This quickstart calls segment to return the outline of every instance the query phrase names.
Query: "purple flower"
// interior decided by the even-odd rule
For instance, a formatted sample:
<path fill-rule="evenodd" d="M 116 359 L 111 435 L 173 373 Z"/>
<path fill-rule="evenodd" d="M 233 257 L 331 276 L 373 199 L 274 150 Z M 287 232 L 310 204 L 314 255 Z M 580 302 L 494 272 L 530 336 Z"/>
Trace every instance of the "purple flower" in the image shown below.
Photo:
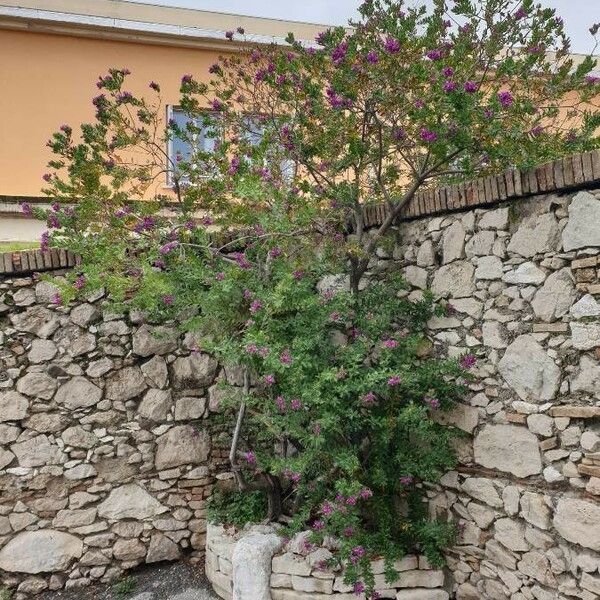
<path fill-rule="evenodd" d="M 52 180 L 52 175 L 48 173 L 47 173 L 43 175 L 42 178 L 44 181 L 49 182 Z"/>
<path fill-rule="evenodd" d="M 350 506 L 355 506 L 357 502 L 357 498 L 354 496 L 349 496 L 346 500 L 346 504 Z"/>
<path fill-rule="evenodd" d="M 443 54 L 442 50 L 437 49 L 435 50 L 431 50 L 426 53 L 427 58 L 428 58 L 433 61 L 436 61 L 442 59 L 443 55 Z"/>
<path fill-rule="evenodd" d="M 80 290 L 84 287 L 86 283 L 86 279 L 84 275 L 79 275 L 76 279 L 74 283 L 74 287 L 79 290 Z"/>
<path fill-rule="evenodd" d="M 153 262 L 153 266 L 156 268 L 160 269 L 164 269 L 166 268 L 166 264 L 164 260 L 160 259 L 158 259 Z"/>
<path fill-rule="evenodd" d="M 519 20 L 527 17 L 527 11 L 522 7 L 521 7 L 516 11 L 514 16 L 516 20 Z"/>
<path fill-rule="evenodd" d="M 382 342 L 382 346 L 385 348 L 390 349 L 394 349 L 398 346 L 398 342 L 395 340 L 391 339 L 387 339 Z"/>
<path fill-rule="evenodd" d="M 434 132 L 423 127 L 420 131 L 420 137 L 423 141 L 427 143 L 431 143 L 435 142 L 438 138 L 438 134 Z"/>
<path fill-rule="evenodd" d="M 334 322 L 338 322 L 341 320 L 341 316 L 339 312 L 338 311 L 334 311 L 329 315 L 329 319 Z"/>
<path fill-rule="evenodd" d="M 333 513 L 334 511 L 334 507 L 327 501 L 325 501 L 322 506 L 321 512 L 325 515 L 329 515 Z"/>
<path fill-rule="evenodd" d="M 213 220 L 211 217 L 204 217 L 201 222 L 203 226 L 208 226 L 212 225 L 214 221 Z"/>
<path fill-rule="evenodd" d="M 174 296 L 169 294 L 168 295 L 164 295 L 162 298 L 163 303 L 168 306 L 171 306 L 174 302 Z"/>
<path fill-rule="evenodd" d="M 166 255 L 168 254 L 179 246 L 179 242 L 177 241 L 172 241 L 160 247 L 159 252 L 162 255 Z"/>
<path fill-rule="evenodd" d="M 312 528 L 318 531 L 324 529 L 325 525 L 325 523 L 321 520 L 315 520 L 312 525 Z"/>
<path fill-rule="evenodd" d="M 357 546 L 351 549 L 351 555 L 359 558 L 365 556 L 366 552 L 363 546 Z"/>
<path fill-rule="evenodd" d="M 600 77 L 592 75 L 587 75 L 585 78 L 585 82 L 589 84 L 593 85 L 600 82 Z"/>
<path fill-rule="evenodd" d="M 281 413 L 285 413 L 287 409 L 286 403 L 284 398 L 282 396 L 278 396 L 277 398 L 276 396 L 275 402 L 278 408 Z"/>
<path fill-rule="evenodd" d="M 301 280 L 304 276 L 304 274 L 303 272 L 299 270 L 295 270 L 292 274 L 293 278 L 297 281 Z"/>
<path fill-rule="evenodd" d="M 544 127 L 540 125 L 539 125 L 532 128 L 529 133 L 534 137 L 537 137 L 543 133 Z"/>
<path fill-rule="evenodd" d="M 429 397 L 424 397 L 424 402 L 429 405 L 432 409 L 437 410 L 440 406 L 440 402 L 438 399 Z"/>
<path fill-rule="evenodd" d="M 410 485 L 413 481 L 413 477 L 409 475 L 405 475 L 405 476 L 400 477 L 400 483 L 403 485 Z"/>
<path fill-rule="evenodd" d="M 354 528 L 352 527 L 346 527 L 343 532 L 345 537 L 350 538 L 354 535 Z"/>
<path fill-rule="evenodd" d="M 225 278 L 225 273 L 221 272 L 219 272 L 215 275 L 215 279 L 218 281 L 223 281 Z"/>
<path fill-rule="evenodd" d="M 256 344 L 252 343 L 253 344 L 248 344 L 246 347 L 246 352 L 250 354 L 254 354 L 258 352 L 258 348 Z"/>
<path fill-rule="evenodd" d="M 157 93 L 160 92 L 160 88 L 159 84 L 153 81 L 152 80 L 149 84 L 149 87 L 153 90 L 157 92 Z"/>
<path fill-rule="evenodd" d="M 60 126 L 60 130 L 67 135 L 70 135 L 72 132 L 72 128 L 67 124 L 63 124 Z"/>
<path fill-rule="evenodd" d="M 223 105 L 218 99 L 214 99 L 211 103 L 212 109 L 217 112 L 219 112 L 223 110 Z"/>
<path fill-rule="evenodd" d="M 22 202 L 20 206 L 21 206 L 21 210 L 24 215 L 31 216 L 32 214 L 32 207 L 30 203 L 26 202 Z"/>
<path fill-rule="evenodd" d="M 52 228 L 57 229 L 61 227 L 60 221 L 56 215 L 57 214 L 48 214 L 47 219 L 47 223 L 48 227 L 52 229 Z"/>
<path fill-rule="evenodd" d="M 405 129 L 401 127 L 394 127 L 392 130 L 392 135 L 394 139 L 398 141 L 406 139 L 407 135 Z"/>
<path fill-rule="evenodd" d="M 234 34 L 234 32 L 232 31 L 227 31 L 225 34 L 226 39 L 231 40 L 229 41 L 233 40 Z"/>
<path fill-rule="evenodd" d="M 292 357 L 289 350 L 287 349 L 281 353 L 280 358 L 280 362 L 285 365 L 290 365 L 292 362 Z"/>
<path fill-rule="evenodd" d="M 266 385 L 272 385 L 275 383 L 275 379 L 274 375 L 270 374 L 264 376 L 263 380 Z"/>
<path fill-rule="evenodd" d="M 360 491 L 360 495 L 362 499 L 368 499 L 372 497 L 373 496 L 373 492 L 368 488 L 364 488 Z"/>
<path fill-rule="evenodd" d="M 42 252 L 47 252 L 49 249 L 49 235 L 50 235 L 48 231 L 44 231 L 41 235 L 40 240 L 40 248 Z"/>
<path fill-rule="evenodd" d="M 470 93 L 474 93 L 478 91 L 479 87 L 477 83 L 472 81 L 466 81 L 464 84 L 464 88 L 465 92 Z"/>
<path fill-rule="evenodd" d="M 499 92 L 497 96 L 500 103 L 504 108 L 509 108 L 514 103 L 514 99 L 512 95 L 509 91 L 501 91 L 503 92 Z"/>
<path fill-rule="evenodd" d="M 298 399 L 292 399 L 290 405 L 292 409 L 292 410 L 297 411 L 301 409 L 302 405 L 300 400 Z"/>
<path fill-rule="evenodd" d="M 193 76 L 190 74 L 186 74 L 182 76 L 181 81 L 182 84 L 190 84 L 193 80 Z"/>
<path fill-rule="evenodd" d="M 393 54 L 399 52 L 401 46 L 400 41 L 394 38 L 388 37 L 384 43 L 384 47 L 385 51 L 391 54 Z"/>
<path fill-rule="evenodd" d="M 256 314 L 263 306 L 260 300 L 254 300 L 251 305 L 250 307 L 250 311 L 252 314 Z"/>
<path fill-rule="evenodd" d="M 477 361 L 475 356 L 471 354 L 467 354 L 460 359 L 460 365 L 462 368 L 467 370 L 472 368 L 476 363 Z"/>
<path fill-rule="evenodd" d="M 367 62 L 371 64 L 375 64 L 378 63 L 379 59 L 377 52 L 373 50 L 369 51 L 366 57 Z"/>
<path fill-rule="evenodd" d="M 251 269 L 252 266 L 243 253 L 236 253 L 235 258 L 235 259 L 237 263 L 240 268 L 246 270 Z"/>
<path fill-rule="evenodd" d="M 348 49 L 348 42 L 342 42 L 333 50 L 332 55 L 332 60 L 336 66 L 342 63 L 346 56 Z"/>
<path fill-rule="evenodd" d="M 245 34 L 245 30 L 244 28 L 240 26 L 239 28 L 238 26 L 236 30 L 238 34 L 243 35 Z"/>
<path fill-rule="evenodd" d="M 355 584 L 354 582 L 353 590 L 354 594 L 358 596 L 364 593 L 366 589 L 364 583 L 360 582 L 356 582 Z"/>
<path fill-rule="evenodd" d="M 445 92 L 452 92 L 456 90 L 457 86 L 456 82 L 452 80 L 449 79 L 444 81 L 443 88 Z"/>
<path fill-rule="evenodd" d="M 390 386 L 395 386 L 400 384 L 402 380 L 401 381 L 401 377 L 396 375 L 389 378 L 388 377 L 387 384 Z"/>
<path fill-rule="evenodd" d="M 315 38 L 315 40 L 318 44 L 323 45 L 324 45 L 325 38 L 327 33 L 327 31 L 325 31 L 317 34 L 317 35 Z"/>
<path fill-rule="evenodd" d="M 258 350 L 258 354 L 263 358 L 266 358 L 270 352 L 268 347 L 262 347 Z"/>
<path fill-rule="evenodd" d="M 369 406 L 375 403 L 376 399 L 376 394 L 372 391 L 367 392 L 362 398 L 362 400 L 363 404 Z"/>
<path fill-rule="evenodd" d="M 454 74 L 454 69 L 451 67 L 444 67 L 442 70 L 442 75 L 445 77 L 452 77 Z"/>
<path fill-rule="evenodd" d="M 536 46 L 531 46 L 527 48 L 527 52 L 532 55 L 538 55 L 543 53 L 544 51 L 543 47 L 542 47 L 538 45 L 534 45 Z"/>
<path fill-rule="evenodd" d="M 269 255 L 272 257 L 270 258 L 275 258 L 279 257 L 282 253 L 283 252 L 281 248 L 277 247 L 275 247 L 270 250 Z"/>
<path fill-rule="evenodd" d="M 250 451 L 245 454 L 245 458 L 247 462 L 250 466 L 254 466 L 257 464 L 257 460 L 255 455 L 254 452 Z"/>
<path fill-rule="evenodd" d="M 425 107 L 425 103 L 422 100 L 418 99 L 420 100 L 416 100 L 414 103 L 415 108 L 420 109 L 424 108 Z"/>
<path fill-rule="evenodd" d="M 57 292 L 52 297 L 51 301 L 54 305 L 58 306 L 62 305 L 62 301 L 63 302 L 61 294 Z"/>

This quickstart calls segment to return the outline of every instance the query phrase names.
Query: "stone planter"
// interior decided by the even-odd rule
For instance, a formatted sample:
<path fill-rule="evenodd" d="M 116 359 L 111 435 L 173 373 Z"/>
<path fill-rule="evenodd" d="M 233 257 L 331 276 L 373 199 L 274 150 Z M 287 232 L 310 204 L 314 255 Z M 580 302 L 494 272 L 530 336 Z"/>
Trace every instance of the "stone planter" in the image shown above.
<path fill-rule="evenodd" d="M 332 556 L 327 548 L 307 549 L 306 543 L 308 532 L 301 533 L 285 545 L 277 539 L 272 528 L 261 526 L 256 526 L 240 532 L 230 532 L 220 526 L 208 525 L 206 553 L 206 574 L 216 594 L 225 600 L 354 600 L 365 597 L 355 595 L 350 587 L 343 583 L 343 574 L 324 568 L 322 563 Z M 449 595 L 444 588 L 444 572 L 430 568 L 424 557 L 408 556 L 395 565 L 400 574 L 398 580 L 390 584 L 385 582 L 383 561 L 374 561 L 373 566 L 377 588 L 383 598 L 402 600 L 448 600 Z M 257 578 L 264 580 L 261 592 L 256 591 L 261 582 L 251 582 Z M 252 593 L 247 592 L 250 585 Z"/>

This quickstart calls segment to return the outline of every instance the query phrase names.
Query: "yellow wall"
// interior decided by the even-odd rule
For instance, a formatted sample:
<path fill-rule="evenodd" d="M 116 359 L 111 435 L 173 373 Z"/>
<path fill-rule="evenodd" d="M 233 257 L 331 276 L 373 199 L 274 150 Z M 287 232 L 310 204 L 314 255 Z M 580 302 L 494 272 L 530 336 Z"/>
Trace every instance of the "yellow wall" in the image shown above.
<path fill-rule="evenodd" d="M 98 92 L 95 84 L 99 75 L 105 74 L 110 67 L 128 67 L 132 72 L 126 89 L 141 94 L 149 92 L 147 85 L 153 79 L 161 84 L 163 102 L 170 104 L 177 103 L 181 75 L 192 72 L 199 80 L 208 75 L 208 68 L 219 54 L 208 50 L 79 38 L 49 34 L 0 30 L 0 195 L 39 196 L 44 183 L 41 178 L 52 155 L 46 144 L 52 133 L 65 122 L 77 129 L 79 124 L 93 120 L 94 110 L 91 100 Z"/>

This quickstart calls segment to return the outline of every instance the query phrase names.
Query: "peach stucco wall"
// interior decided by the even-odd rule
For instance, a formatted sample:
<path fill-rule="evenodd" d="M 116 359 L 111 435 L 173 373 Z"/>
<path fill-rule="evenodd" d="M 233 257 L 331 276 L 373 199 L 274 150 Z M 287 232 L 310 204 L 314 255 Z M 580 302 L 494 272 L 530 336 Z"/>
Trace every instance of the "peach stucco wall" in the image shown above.
<path fill-rule="evenodd" d="M 208 75 L 208 68 L 219 54 L 209 50 L 80 38 L 50 34 L 0 30 L 0 195 L 23 196 L 40 196 L 43 185 L 42 177 L 51 154 L 45 145 L 51 134 L 64 122 L 76 128 L 80 123 L 91 121 L 94 111 L 90 99 L 98 93 L 95 84 L 99 75 L 105 73 L 109 67 L 127 67 L 132 71 L 127 88 L 136 93 L 145 93 L 149 81 L 154 80 L 161 84 L 163 100 L 168 104 L 177 103 L 181 74 L 192 73 L 199 79 Z"/>

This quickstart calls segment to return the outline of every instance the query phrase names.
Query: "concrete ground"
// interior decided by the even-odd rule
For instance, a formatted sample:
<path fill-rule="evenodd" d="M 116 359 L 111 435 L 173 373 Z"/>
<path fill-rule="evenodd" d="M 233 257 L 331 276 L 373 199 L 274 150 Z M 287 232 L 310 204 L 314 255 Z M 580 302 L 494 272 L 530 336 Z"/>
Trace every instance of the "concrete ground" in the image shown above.
<path fill-rule="evenodd" d="M 123 580 L 110 585 L 99 585 L 86 588 L 53 592 L 47 592 L 37 597 L 41 600 L 190 600 L 218 600 L 204 576 L 203 567 L 184 563 L 163 563 L 158 565 L 144 567 L 130 573 L 127 581 L 132 585 L 124 585 Z M 131 587 L 130 591 L 126 590 Z"/>

